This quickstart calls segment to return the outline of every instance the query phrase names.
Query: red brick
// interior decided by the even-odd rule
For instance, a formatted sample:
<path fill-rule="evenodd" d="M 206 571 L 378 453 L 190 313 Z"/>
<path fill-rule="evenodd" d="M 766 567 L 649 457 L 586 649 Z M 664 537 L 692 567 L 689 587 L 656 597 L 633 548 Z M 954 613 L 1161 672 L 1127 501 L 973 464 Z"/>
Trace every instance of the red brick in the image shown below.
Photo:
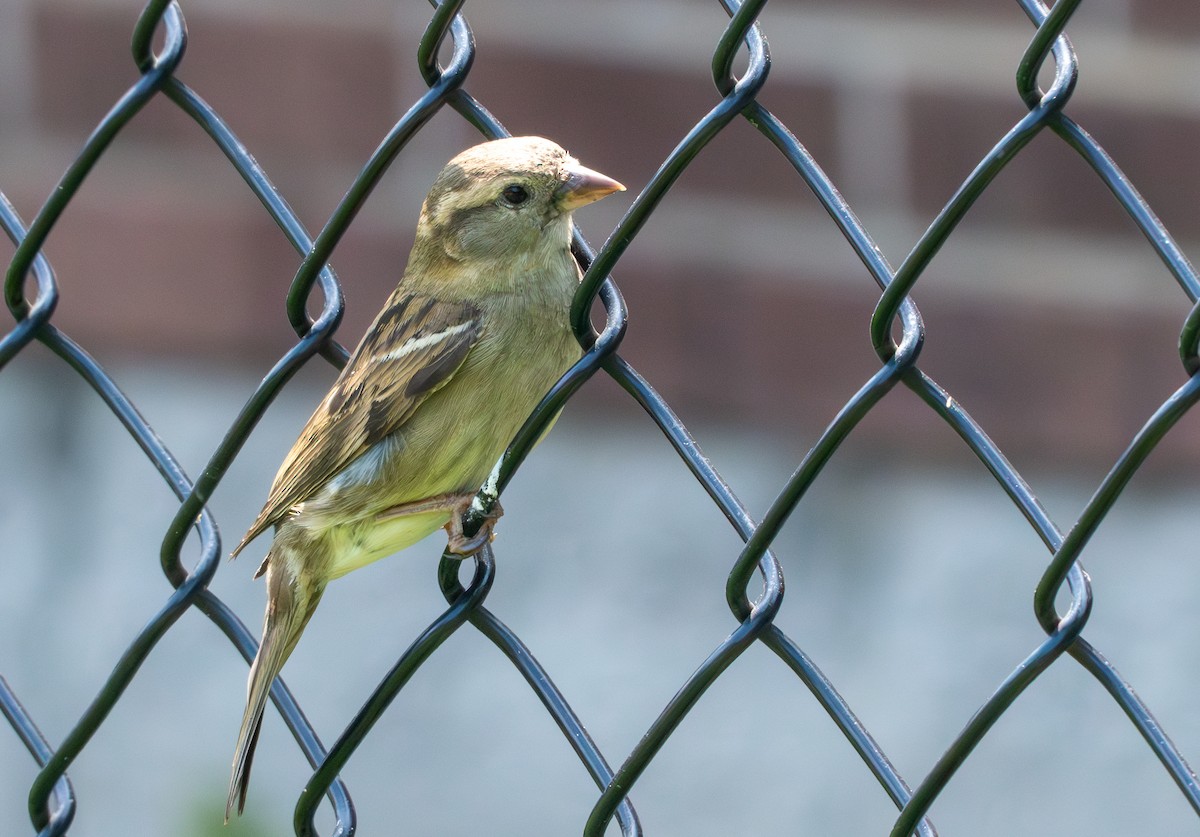
<path fill-rule="evenodd" d="M 1007 165 L 970 211 L 973 220 L 1016 226 L 1054 226 L 1066 229 L 1107 231 L 1131 229 L 1131 221 L 1092 168 L 1047 127 Z M 1066 110 L 1105 147 L 1177 237 L 1195 235 L 1197 221 L 1190 196 L 1200 190 L 1200 170 L 1188 162 L 1200 141 L 1200 119 L 1097 108 L 1071 108 Z M 915 93 L 911 95 L 909 137 L 912 178 L 916 205 L 923 214 L 931 215 L 941 208 L 978 163 L 1025 113 L 1019 103 L 959 95 Z"/>
<path fill-rule="evenodd" d="M 921 304 L 928 332 L 919 364 L 971 413 L 1020 468 L 1034 469 L 1051 457 L 1059 469 L 1066 461 L 1103 471 L 1113 462 L 1152 413 L 1184 380 L 1174 345 L 1184 310 L 1178 316 L 1083 310 L 1008 301 L 950 300 L 934 297 Z M 870 345 L 867 328 L 877 295 L 869 283 L 811 286 L 772 281 L 717 283 L 685 272 L 659 269 L 646 276 L 628 271 L 622 284 L 631 308 L 630 329 L 622 351 L 684 417 L 702 416 L 795 433 L 809 444 L 879 366 Z M 955 433 L 900 384 L 856 429 L 852 444 L 886 445 L 897 454 L 940 459 L 969 457 Z M 1149 467 L 1160 472 L 1192 468 L 1200 457 L 1200 421 L 1186 420 L 1162 442 Z"/>
<path fill-rule="evenodd" d="M 552 137 L 598 170 L 616 172 L 629 185 L 644 184 L 688 131 L 720 101 L 708 70 L 707 60 L 697 60 L 694 74 L 616 64 L 588 64 L 506 51 L 494 46 L 479 56 L 467 86 L 514 134 L 534 133 Z M 771 199 L 794 194 L 805 187 L 770 142 L 739 117 L 701 152 L 681 178 L 692 188 Z M 833 93 L 822 87 L 769 81 L 762 100 L 787 122 L 824 165 L 833 164 Z"/>
<path fill-rule="evenodd" d="M 272 22 L 231 19 L 188 9 L 189 43 L 177 75 L 219 112 L 254 153 L 298 157 L 358 157 L 367 155 L 395 119 L 394 48 L 385 33 L 290 23 L 284 18 Z M 138 76 L 128 48 L 136 14 L 107 7 L 39 5 L 35 7 L 36 110 L 41 122 L 57 132 L 86 135 Z M 132 137 L 171 144 L 209 142 L 200 128 L 163 100 L 137 118 L 127 129 Z"/>
<path fill-rule="evenodd" d="M 966 16 L 980 16 L 993 17 L 1005 13 L 1009 7 L 1015 8 L 1015 4 L 999 4 L 985 0 L 843 0 L 837 4 L 838 9 L 865 13 L 894 14 L 898 12 L 952 12 Z M 790 6 L 809 6 L 808 0 L 773 0 L 767 7 L 786 8 Z"/>
<path fill-rule="evenodd" d="M 1135 31 L 1167 36 L 1172 38 L 1200 36 L 1200 7 L 1192 0 L 1128 0 L 1132 25 Z"/>

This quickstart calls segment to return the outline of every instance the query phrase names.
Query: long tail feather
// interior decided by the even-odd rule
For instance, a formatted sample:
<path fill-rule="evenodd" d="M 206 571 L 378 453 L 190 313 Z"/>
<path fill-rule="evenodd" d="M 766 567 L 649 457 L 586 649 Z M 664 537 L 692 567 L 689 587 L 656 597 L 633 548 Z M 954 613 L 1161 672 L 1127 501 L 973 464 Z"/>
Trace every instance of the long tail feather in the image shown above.
<path fill-rule="evenodd" d="M 239 815 L 243 812 L 248 789 L 251 766 L 272 684 L 294 648 L 321 597 L 324 584 L 313 585 L 292 577 L 291 568 L 296 565 L 281 555 L 270 555 L 266 563 L 268 600 L 261 643 L 249 673 L 246 706 L 237 740 L 225 816 L 227 823 L 235 805 Z"/>

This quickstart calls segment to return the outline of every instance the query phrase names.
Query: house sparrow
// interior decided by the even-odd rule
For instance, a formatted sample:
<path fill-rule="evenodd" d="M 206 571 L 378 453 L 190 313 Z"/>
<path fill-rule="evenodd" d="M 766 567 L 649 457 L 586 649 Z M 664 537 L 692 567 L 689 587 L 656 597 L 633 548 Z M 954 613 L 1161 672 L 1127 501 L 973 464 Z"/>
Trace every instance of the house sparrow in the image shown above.
<path fill-rule="evenodd" d="M 499 509 L 473 539 L 463 536 L 462 517 L 500 456 L 540 399 L 582 354 L 569 323 L 569 310 L 581 273 L 570 251 L 573 210 L 625 188 L 614 180 L 582 166 L 555 143 L 535 136 L 485 142 L 459 154 L 439 173 L 425 200 L 406 271 L 331 389 L 309 419 L 276 476 L 265 505 L 232 556 L 272 526 L 275 538 L 255 577 L 266 574 L 268 598 L 261 642 L 249 674 L 247 703 L 237 742 L 226 812 L 244 809 L 252 758 L 271 684 L 293 649 L 329 581 L 408 546 L 445 526 L 451 551 L 468 556 L 487 543 Z"/>

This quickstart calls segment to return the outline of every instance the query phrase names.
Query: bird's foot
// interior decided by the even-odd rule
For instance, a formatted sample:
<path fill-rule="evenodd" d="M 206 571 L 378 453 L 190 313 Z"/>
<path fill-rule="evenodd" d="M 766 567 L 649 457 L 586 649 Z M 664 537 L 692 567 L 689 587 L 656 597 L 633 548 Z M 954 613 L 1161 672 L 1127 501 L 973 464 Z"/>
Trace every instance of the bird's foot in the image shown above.
<path fill-rule="evenodd" d="M 487 513 L 481 526 L 473 536 L 466 538 L 463 528 L 464 517 L 470 513 L 476 495 L 465 497 L 456 505 L 451 518 L 445 525 L 449 537 L 447 549 L 452 553 L 466 557 L 476 553 L 495 538 L 494 529 L 497 521 L 503 514 L 503 510 L 498 500 L 494 503 L 491 511 Z"/>

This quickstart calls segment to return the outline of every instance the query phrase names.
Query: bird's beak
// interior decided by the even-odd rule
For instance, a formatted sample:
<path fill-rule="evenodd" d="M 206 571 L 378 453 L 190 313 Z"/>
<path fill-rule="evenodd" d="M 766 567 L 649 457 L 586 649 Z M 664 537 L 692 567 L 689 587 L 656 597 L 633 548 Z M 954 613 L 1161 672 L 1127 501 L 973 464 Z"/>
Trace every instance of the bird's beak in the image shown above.
<path fill-rule="evenodd" d="M 568 178 L 557 191 L 557 202 L 562 211 L 568 212 L 601 199 L 606 196 L 615 192 L 625 191 L 625 186 L 613 179 L 600 173 L 577 164 L 572 164 L 567 170 Z"/>

